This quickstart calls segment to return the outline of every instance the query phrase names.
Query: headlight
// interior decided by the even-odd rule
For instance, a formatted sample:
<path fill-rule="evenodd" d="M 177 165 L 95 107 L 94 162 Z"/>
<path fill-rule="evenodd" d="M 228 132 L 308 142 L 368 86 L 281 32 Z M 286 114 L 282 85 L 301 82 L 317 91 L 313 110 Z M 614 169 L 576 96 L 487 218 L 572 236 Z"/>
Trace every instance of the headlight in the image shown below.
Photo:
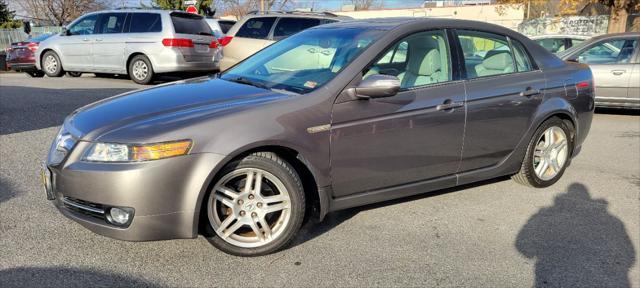
<path fill-rule="evenodd" d="M 188 154 L 190 150 L 192 142 L 191 140 L 181 140 L 179 141 L 167 142 L 148 144 L 127 144 L 105 143 L 94 143 L 83 156 L 83 160 L 101 162 L 133 162 L 155 160 Z"/>

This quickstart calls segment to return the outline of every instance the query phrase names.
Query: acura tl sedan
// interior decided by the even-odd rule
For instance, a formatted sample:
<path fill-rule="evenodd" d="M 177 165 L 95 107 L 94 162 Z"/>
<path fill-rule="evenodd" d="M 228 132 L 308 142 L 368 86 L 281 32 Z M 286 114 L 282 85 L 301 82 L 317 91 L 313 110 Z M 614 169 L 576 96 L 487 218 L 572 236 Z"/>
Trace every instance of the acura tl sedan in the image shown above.
<path fill-rule="evenodd" d="M 311 28 L 274 44 L 219 75 L 176 82 L 109 98 L 80 108 L 67 117 L 51 147 L 43 172 L 45 192 L 61 213 L 97 233 L 122 240 L 141 241 L 204 236 L 216 247 L 233 255 L 252 256 L 273 253 L 290 243 L 307 217 L 323 217 L 332 211 L 431 191 L 506 175 L 525 185 L 542 188 L 557 182 L 589 133 L 594 107 L 593 80 L 587 65 L 563 62 L 518 32 L 487 23 L 446 19 L 396 18 L 340 22 Z"/>

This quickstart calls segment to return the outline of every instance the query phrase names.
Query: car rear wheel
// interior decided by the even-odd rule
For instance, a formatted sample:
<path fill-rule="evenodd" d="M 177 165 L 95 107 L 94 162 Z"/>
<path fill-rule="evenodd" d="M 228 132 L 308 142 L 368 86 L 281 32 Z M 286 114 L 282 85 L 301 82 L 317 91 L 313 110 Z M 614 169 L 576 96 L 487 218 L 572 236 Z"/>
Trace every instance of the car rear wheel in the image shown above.
<path fill-rule="evenodd" d="M 562 120 L 556 117 L 553 117 L 542 124 L 537 130 L 528 147 L 526 155 L 519 172 L 512 177 L 517 182 L 529 186 L 541 188 L 550 186 L 559 180 L 563 174 L 570 160 L 573 146 L 573 132 L 569 126 Z"/>
<path fill-rule="evenodd" d="M 130 62 L 128 70 L 130 78 L 136 83 L 146 85 L 152 82 L 155 75 L 151 63 L 147 57 L 143 55 L 137 55 Z"/>
<path fill-rule="evenodd" d="M 30 77 L 36 78 L 40 78 L 44 77 L 45 73 L 41 71 L 32 71 L 28 72 L 24 72 Z"/>
<path fill-rule="evenodd" d="M 47 51 L 44 55 L 42 59 L 42 66 L 43 70 L 47 76 L 52 77 L 60 77 L 64 75 L 64 71 L 59 56 L 55 52 L 51 51 Z"/>
<path fill-rule="evenodd" d="M 292 166 L 274 153 L 266 152 L 256 152 L 225 166 L 217 178 L 206 202 L 205 201 L 208 222 L 206 234 L 208 240 L 217 248 L 227 253 L 240 256 L 257 256 L 272 253 L 287 246 L 299 230 L 302 223 L 305 211 L 305 198 L 300 178 Z"/>
<path fill-rule="evenodd" d="M 71 77 L 78 78 L 76 77 L 81 77 L 82 73 L 83 72 L 67 72 L 67 75 Z"/>

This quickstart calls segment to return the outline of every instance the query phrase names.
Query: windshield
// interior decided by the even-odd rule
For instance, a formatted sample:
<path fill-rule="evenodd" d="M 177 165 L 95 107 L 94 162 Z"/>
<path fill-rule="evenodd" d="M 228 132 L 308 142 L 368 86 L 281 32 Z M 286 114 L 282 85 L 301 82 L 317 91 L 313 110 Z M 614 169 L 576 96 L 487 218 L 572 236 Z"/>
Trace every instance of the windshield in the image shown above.
<path fill-rule="evenodd" d="M 345 67 L 381 35 L 383 31 L 370 29 L 356 28 L 321 28 L 306 30 L 284 40 L 280 41 L 257 53 L 238 65 L 223 74 L 221 78 L 225 80 L 271 89 L 279 89 L 301 94 L 309 93 L 331 80 Z"/>
<path fill-rule="evenodd" d="M 585 41 L 578 43 L 568 49 L 556 53 L 556 57 L 557 56 L 562 59 L 566 56 L 573 53 L 573 52 L 583 48 L 582 47 L 587 44 L 592 42 L 591 41 Z"/>

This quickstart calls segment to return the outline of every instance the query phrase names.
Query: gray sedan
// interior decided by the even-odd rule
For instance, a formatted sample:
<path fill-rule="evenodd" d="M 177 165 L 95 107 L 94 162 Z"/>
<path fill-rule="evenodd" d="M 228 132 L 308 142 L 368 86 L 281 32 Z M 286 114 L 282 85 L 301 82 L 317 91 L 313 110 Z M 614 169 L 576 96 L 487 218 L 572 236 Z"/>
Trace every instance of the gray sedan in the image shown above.
<path fill-rule="evenodd" d="M 620 34 L 611 34 L 595 37 L 558 55 L 564 60 L 573 61 L 589 64 L 594 76 L 596 96 L 596 106 L 600 107 L 640 109 L 640 48 L 638 44 L 640 40 L 640 33 L 624 33 Z"/>
<path fill-rule="evenodd" d="M 117 96 L 78 109 L 67 118 L 52 145 L 43 173 L 45 192 L 61 213 L 97 233 L 123 240 L 140 241 L 206 236 L 214 246 L 230 254 L 249 256 L 261 255 L 282 249 L 293 240 L 307 216 L 322 218 L 329 212 L 507 175 L 522 184 L 542 188 L 556 183 L 579 150 L 590 129 L 594 107 L 592 74 L 586 65 L 562 61 L 526 37 L 506 28 L 480 22 L 443 19 L 402 18 L 350 21 L 321 25 L 296 34 L 264 49 L 220 75 L 179 82 Z"/>

